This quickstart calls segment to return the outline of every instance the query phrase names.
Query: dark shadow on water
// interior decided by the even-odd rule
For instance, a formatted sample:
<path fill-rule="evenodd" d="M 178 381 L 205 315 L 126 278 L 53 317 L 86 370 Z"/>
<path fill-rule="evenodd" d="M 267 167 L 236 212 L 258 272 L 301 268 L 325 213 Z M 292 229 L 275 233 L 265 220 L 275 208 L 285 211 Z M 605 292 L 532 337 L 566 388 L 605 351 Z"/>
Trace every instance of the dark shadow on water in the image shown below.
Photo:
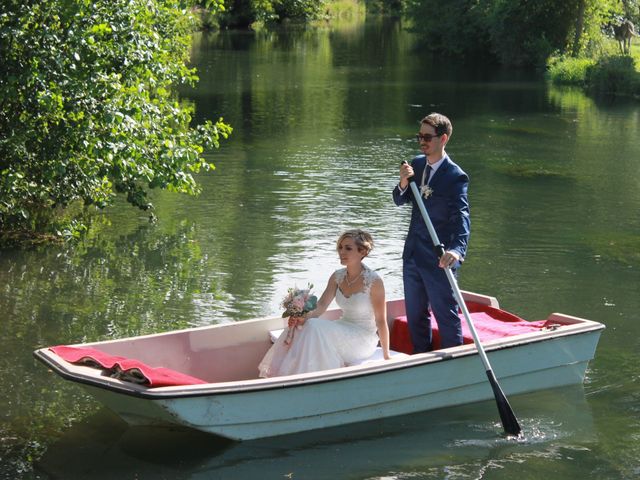
<path fill-rule="evenodd" d="M 55 444 L 51 446 L 38 465 L 38 472 L 46 478 L 82 479 L 89 478 L 93 480 L 120 478 L 152 479 L 163 478 L 179 479 L 205 478 L 311 478 L 315 479 L 362 478 L 384 475 L 391 471 L 421 471 L 425 475 L 419 478 L 436 478 L 454 462 L 456 468 L 473 473 L 479 462 L 512 463 L 512 456 L 533 455 L 554 443 L 586 445 L 593 441 L 591 412 L 585 400 L 583 388 L 579 386 L 558 389 L 514 397 L 511 401 L 523 427 L 525 438 L 518 441 L 506 438 L 502 431 L 494 401 L 298 434 L 245 442 L 233 442 L 195 431 L 179 428 L 145 427 L 128 427 L 112 414 L 104 410 L 71 429 Z"/>
<path fill-rule="evenodd" d="M 227 449 L 234 445 L 232 441 L 212 436 L 195 430 L 178 427 L 130 427 L 112 412 L 103 408 L 99 412 L 73 427 L 57 442 L 51 446 L 37 464 L 37 471 L 48 478 L 73 479 L 144 478 L 188 478 L 190 472 L 205 459 L 221 455 Z M 179 472 L 187 472 L 185 477 Z"/>

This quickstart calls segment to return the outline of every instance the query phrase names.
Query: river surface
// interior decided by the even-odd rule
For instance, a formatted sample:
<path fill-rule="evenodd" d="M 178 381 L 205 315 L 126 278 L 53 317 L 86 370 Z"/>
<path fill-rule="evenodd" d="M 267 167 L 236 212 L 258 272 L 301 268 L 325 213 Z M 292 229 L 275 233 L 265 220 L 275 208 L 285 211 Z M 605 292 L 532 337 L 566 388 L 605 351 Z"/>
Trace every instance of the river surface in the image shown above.
<path fill-rule="evenodd" d="M 267 33 L 227 32 L 196 37 L 192 57 L 201 79 L 196 89 L 182 91 L 182 97 L 194 104 L 197 120 L 222 116 L 235 128 L 232 137 L 210 156 L 217 170 L 197 177 L 204 192 L 195 198 L 162 192 L 153 194 L 158 223 L 121 203 L 97 216 L 91 235 L 79 244 L 0 252 L 1 374 L 0 415 L 0 478 L 5 479 L 466 479 L 634 479 L 640 475 L 640 102 L 591 98 L 579 91 L 552 87 L 534 72 L 517 72 L 429 57 L 400 23 L 369 19 L 364 25 Z M 526 436 L 519 442 L 503 439 L 494 401 L 266 441 L 230 443 L 192 432 L 129 428 L 80 389 L 57 377 L 32 358 L 32 350 L 43 346 L 108 339 L 280 314 L 279 303 L 289 286 L 312 283 L 320 294 L 330 273 L 339 266 L 334 243 L 341 230 L 357 227 L 370 229 L 377 243 L 367 263 L 384 276 L 388 298 L 402 297 L 401 251 L 410 211 L 395 206 L 390 198 L 400 162 L 419 152 L 414 138 L 420 117 L 435 110 L 451 117 L 455 131 L 446 150 L 469 173 L 472 229 L 468 258 L 459 276 L 460 288 L 496 296 L 501 306 L 533 321 L 559 311 L 607 324 L 583 385 L 510 397 Z"/>

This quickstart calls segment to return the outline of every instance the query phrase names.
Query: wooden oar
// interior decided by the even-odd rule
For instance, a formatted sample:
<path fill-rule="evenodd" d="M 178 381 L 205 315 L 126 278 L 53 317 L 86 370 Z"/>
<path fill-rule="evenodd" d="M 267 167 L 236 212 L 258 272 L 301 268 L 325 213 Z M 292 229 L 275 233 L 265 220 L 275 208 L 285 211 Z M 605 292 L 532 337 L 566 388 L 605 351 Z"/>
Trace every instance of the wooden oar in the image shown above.
<path fill-rule="evenodd" d="M 517 436 L 521 434 L 521 428 L 513 411 L 495 376 L 471 318 L 459 288 L 455 277 L 449 267 L 446 267 L 445 272 L 452 289 L 455 297 L 464 315 L 466 321 L 472 334 L 476 348 L 483 363 L 496 400 L 497 405 L 503 427 L 507 434 Z M 433 243 L 437 250 L 438 258 L 444 254 L 444 247 L 440 242 L 426 209 L 421 195 L 417 186 L 413 178 L 409 178 L 409 183 L 415 199 L 427 227 Z"/>

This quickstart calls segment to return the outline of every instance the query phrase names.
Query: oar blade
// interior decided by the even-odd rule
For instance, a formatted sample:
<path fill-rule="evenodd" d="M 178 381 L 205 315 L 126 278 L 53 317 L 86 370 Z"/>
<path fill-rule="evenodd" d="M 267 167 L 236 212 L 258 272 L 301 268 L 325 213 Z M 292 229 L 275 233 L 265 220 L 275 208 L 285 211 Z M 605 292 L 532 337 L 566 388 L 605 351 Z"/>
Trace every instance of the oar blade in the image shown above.
<path fill-rule="evenodd" d="M 502 424 L 505 431 L 508 435 L 521 436 L 522 430 L 514 413 L 492 370 L 487 370 L 486 373 L 493 390 Z"/>

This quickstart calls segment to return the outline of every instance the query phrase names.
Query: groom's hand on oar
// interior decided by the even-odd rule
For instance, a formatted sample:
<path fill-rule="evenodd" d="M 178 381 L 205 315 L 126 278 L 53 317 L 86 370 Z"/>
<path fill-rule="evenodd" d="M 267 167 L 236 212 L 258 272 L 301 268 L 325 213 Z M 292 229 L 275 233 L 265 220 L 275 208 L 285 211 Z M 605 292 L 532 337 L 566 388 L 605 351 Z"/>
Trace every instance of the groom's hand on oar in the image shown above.
<path fill-rule="evenodd" d="M 413 167 L 406 161 L 402 161 L 400 168 L 400 180 L 399 184 L 400 188 L 405 189 L 408 185 L 411 178 L 413 177 L 414 173 Z"/>
<path fill-rule="evenodd" d="M 440 258 L 439 264 L 440 268 L 453 268 L 458 261 L 460 260 L 460 256 L 457 252 L 453 251 L 446 251 Z"/>

